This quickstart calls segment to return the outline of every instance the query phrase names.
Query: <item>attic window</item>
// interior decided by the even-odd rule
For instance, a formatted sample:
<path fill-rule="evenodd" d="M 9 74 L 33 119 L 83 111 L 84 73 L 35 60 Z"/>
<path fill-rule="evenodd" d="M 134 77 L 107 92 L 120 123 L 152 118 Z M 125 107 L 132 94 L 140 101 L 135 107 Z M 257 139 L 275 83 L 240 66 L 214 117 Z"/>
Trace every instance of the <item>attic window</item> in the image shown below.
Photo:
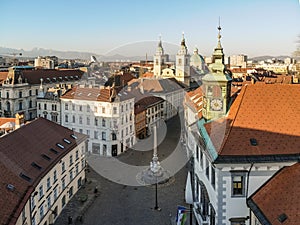
<path fill-rule="evenodd" d="M 40 170 L 42 169 L 42 167 L 36 163 L 34 162 L 32 162 L 31 165 L 32 166 L 37 169 Z"/>
<path fill-rule="evenodd" d="M 50 148 L 50 151 L 54 153 L 54 154 L 58 154 L 58 151 L 54 150 L 56 149 Z"/>
<path fill-rule="evenodd" d="M 70 76 L 71 79 L 73 79 L 73 76 Z"/>
<path fill-rule="evenodd" d="M 31 182 L 32 179 L 28 176 L 22 173 L 20 173 L 20 177 L 29 182 Z"/>
<path fill-rule="evenodd" d="M 15 190 L 15 186 L 11 184 L 7 184 L 6 188 L 10 191 L 14 191 Z"/>
<path fill-rule="evenodd" d="M 69 135 L 74 139 L 78 139 L 76 138 L 78 137 L 73 134 Z"/>
<path fill-rule="evenodd" d="M 250 142 L 252 146 L 257 146 L 258 144 L 257 140 L 254 138 L 250 138 Z"/>
<path fill-rule="evenodd" d="M 69 139 L 64 138 L 63 141 L 68 144 L 71 144 L 71 141 L 67 140 Z"/>
<path fill-rule="evenodd" d="M 45 154 L 42 154 L 41 156 L 48 161 L 52 160 L 51 159 L 50 157 Z"/>
<path fill-rule="evenodd" d="M 87 96 L 90 96 L 92 94 L 90 93 L 89 92 Z"/>
<path fill-rule="evenodd" d="M 78 75 L 77 77 L 76 75 L 75 78 L 79 79 Z"/>
<path fill-rule="evenodd" d="M 287 216 L 285 213 L 283 213 L 279 215 L 278 218 L 279 222 L 283 223 L 288 217 Z"/>
<path fill-rule="evenodd" d="M 56 144 L 59 148 L 64 149 L 65 148 L 62 144 L 58 143 Z"/>

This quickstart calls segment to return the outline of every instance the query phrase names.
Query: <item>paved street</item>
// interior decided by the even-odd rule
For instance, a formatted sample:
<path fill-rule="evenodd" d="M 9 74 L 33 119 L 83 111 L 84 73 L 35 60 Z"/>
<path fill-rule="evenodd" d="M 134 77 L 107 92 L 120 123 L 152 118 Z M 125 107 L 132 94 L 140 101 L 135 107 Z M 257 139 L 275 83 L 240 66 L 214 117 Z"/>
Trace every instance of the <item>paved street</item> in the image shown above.
<path fill-rule="evenodd" d="M 158 185 L 158 204 L 162 211 L 157 211 L 153 209 L 155 205 L 155 185 L 142 186 L 138 181 L 138 172 L 148 167 L 152 157 L 153 151 L 137 151 L 131 149 L 116 158 L 103 162 L 96 157 L 91 157 L 90 160 L 95 160 L 86 175 L 88 181 L 85 188 L 80 190 L 78 194 L 71 200 L 69 205 L 65 208 L 55 224 L 57 225 L 64 224 L 68 224 L 68 216 L 72 216 L 73 220 L 73 224 L 100 225 L 133 225 L 137 224 L 146 225 L 168 225 L 175 224 L 176 209 L 178 205 L 182 205 L 187 206 L 184 202 L 184 191 L 187 173 L 188 169 L 186 165 L 177 168 L 176 164 L 180 165 L 186 161 L 185 152 L 181 147 L 179 142 L 181 129 L 178 116 L 166 122 L 168 128 L 166 137 L 158 148 L 158 155 L 163 167 L 173 175 L 179 168 L 180 170 L 166 182 Z M 106 165 L 117 165 L 116 162 L 121 162 L 127 165 L 134 165 L 136 170 L 128 173 L 124 170 L 118 171 L 121 175 L 117 183 L 110 181 L 97 173 L 101 167 L 96 168 L 95 163 Z M 89 196 L 87 203 L 81 203 L 76 196 L 85 194 Z M 77 220 L 78 215 L 82 215 L 82 221 Z M 97 185 L 98 191 L 95 195 L 94 190 Z M 131 180 L 137 184 L 132 187 Z M 106 168 L 107 172 L 114 169 L 111 168 Z M 104 173 L 106 177 L 111 176 Z M 95 170 L 91 167 L 94 166 Z"/>

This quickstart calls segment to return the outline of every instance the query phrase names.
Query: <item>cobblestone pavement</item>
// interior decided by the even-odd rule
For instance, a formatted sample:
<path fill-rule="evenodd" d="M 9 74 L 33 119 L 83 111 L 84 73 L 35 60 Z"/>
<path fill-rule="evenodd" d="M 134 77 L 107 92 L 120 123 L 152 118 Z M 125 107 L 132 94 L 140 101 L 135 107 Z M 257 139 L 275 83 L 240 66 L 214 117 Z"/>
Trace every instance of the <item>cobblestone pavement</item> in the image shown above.
<path fill-rule="evenodd" d="M 188 168 L 187 164 L 166 183 L 158 185 L 158 205 L 161 209 L 161 211 L 154 210 L 155 202 L 155 185 L 143 186 L 130 186 L 114 183 L 97 174 L 91 167 L 86 174 L 87 182 L 83 188 L 79 190 L 63 211 L 55 223 L 55 225 L 63 225 L 68 224 L 68 217 L 71 215 L 73 224 L 98 225 L 171 225 L 175 224 L 176 211 L 178 205 L 187 206 L 184 201 L 184 190 Z M 160 159 L 163 159 L 172 153 L 172 149 L 178 142 L 180 138 L 180 126 L 174 119 L 167 122 L 168 130 L 168 137 L 159 145 L 158 150 Z M 129 164 L 144 165 L 150 162 L 152 155 L 152 151 L 141 152 L 132 150 L 128 151 L 116 158 L 121 161 Z M 83 196 L 88 196 L 87 201 L 81 203 L 80 198 Z M 185 152 L 182 148 L 182 157 L 185 157 Z M 97 187 L 97 193 L 94 193 L 95 187 Z"/>

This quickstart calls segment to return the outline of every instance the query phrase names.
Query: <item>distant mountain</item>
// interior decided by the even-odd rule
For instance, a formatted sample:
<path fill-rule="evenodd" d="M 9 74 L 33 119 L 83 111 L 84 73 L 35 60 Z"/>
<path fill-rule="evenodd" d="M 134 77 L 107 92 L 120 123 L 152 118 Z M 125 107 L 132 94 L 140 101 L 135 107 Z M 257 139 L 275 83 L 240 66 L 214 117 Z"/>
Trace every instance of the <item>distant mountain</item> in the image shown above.
<path fill-rule="evenodd" d="M 30 57 L 34 58 L 38 56 L 56 56 L 61 59 L 84 59 L 89 60 L 91 56 L 92 55 L 97 56 L 95 57 L 99 58 L 102 56 L 97 54 L 88 52 L 67 51 L 61 51 L 49 49 L 39 48 L 33 48 L 32 50 L 28 51 L 21 49 L 16 49 L 10 48 L 0 47 L 0 55 L 7 56 L 12 56 L 12 54 L 17 53 L 22 53 L 22 57 Z"/>
<path fill-rule="evenodd" d="M 94 53 L 88 52 L 66 51 L 61 51 L 49 49 L 39 48 L 33 48 L 32 50 L 28 51 L 22 49 L 18 49 L 10 48 L 0 47 L 0 56 L 13 56 L 15 53 L 17 58 L 20 52 L 21 54 L 22 52 L 22 57 L 27 58 L 35 58 L 38 56 L 56 56 L 61 59 L 77 59 L 90 60 L 91 56 L 95 56 L 96 57 L 98 61 L 130 61 L 145 60 L 145 56 L 130 56 L 130 57 L 118 54 L 110 55 L 101 55 Z M 150 56 L 148 60 L 152 60 L 152 56 L 151 58 Z"/>
<path fill-rule="evenodd" d="M 279 56 L 271 56 L 265 55 L 267 56 L 260 56 L 249 58 L 249 60 L 260 61 L 264 61 L 268 59 L 276 58 L 277 59 L 284 60 L 285 58 L 292 57 L 290 56 L 286 56 L 288 55 L 282 56 L 283 55 Z"/>

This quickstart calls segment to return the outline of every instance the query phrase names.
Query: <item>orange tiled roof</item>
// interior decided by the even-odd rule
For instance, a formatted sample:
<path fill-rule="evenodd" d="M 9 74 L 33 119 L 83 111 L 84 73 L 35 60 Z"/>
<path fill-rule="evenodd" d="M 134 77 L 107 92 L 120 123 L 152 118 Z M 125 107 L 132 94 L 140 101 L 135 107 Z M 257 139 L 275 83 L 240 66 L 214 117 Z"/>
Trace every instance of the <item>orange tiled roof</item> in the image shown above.
<path fill-rule="evenodd" d="M 246 156 L 279 155 L 299 155 L 300 151 L 300 112 L 300 85 L 278 84 L 261 84 L 259 85 L 249 85 L 245 86 L 231 107 L 227 117 L 207 123 L 204 125 L 219 156 Z M 253 146 L 250 141 L 251 137 L 257 140 L 257 146 Z"/>
<path fill-rule="evenodd" d="M 197 113 L 199 119 L 203 118 L 202 117 L 203 101 L 203 94 L 202 87 L 198 87 L 198 88 L 192 91 L 186 93 L 186 103 L 190 105 Z"/>
<path fill-rule="evenodd" d="M 283 225 L 295 225 L 299 224 L 300 218 L 300 208 L 299 210 L 300 202 L 300 163 L 296 163 L 296 164 L 282 169 L 278 172 L 268 181 L 250 197 L 247 201 L 248 205 L 255 214 L 262 224 Z M 278 218 L 284 213 L 287 217 L 286 220 L 281 223 Z"/>
<path fill-rule="evenodd" d="M 143 74 L 142 77 L 147 78 L 153 78 L 154 77 L 154 73 L 152 72 L 147 72 Z"/>
<path fill-rule="evenodd" d="M 16 220 L 21 213 L 23 208 L 40 179 L 46 175 L 54 165 L 60 161 L 60 160 L 80 143 L 86 139 L 86 135 L 80 134 L 43 118 L 39 118 L 26 125 L 25 125 L 0 139 L 0 179 L 1 183 L 0 188 L 1 195 L 0 202 L 0 224 L 7 224 L 11 225 L 16 223 Z M 65 147 L 64 150 L 57 147 L 56 143 L 60 143 Z M 39 165 L 41 169 L 31 166 L 33 162 Z M 63 141 L 63 137 L 67 139 L 72 143 L 68 144 Z M 11 184 L 14 188 L 13 190 L 9 190 L 7 184 Z M 77 136 L 76 140 L 71 137 L 74 133 Z M 49 149 L 52 148 L 56 150 L 57 154 L 54 153 Z M 28 176 L 23 178 L 21 174 Z M 43 155 L 46 155 L 47 160 Z"/>
<path fill-rule="evenodd" d="M 1 117 L 0 120 L 0 126 L 1 126 L 6 123 L 9 122 L 15 123 L 13 122 L 15 122 L 15 118 L 7 118 Z"/>
<path fill-rule="evenodd" d="M 0 83 L 1 83 L 5 80 L 6 80 L 8 75 L 8 71 L 6 72 L 0 72 Z"/>

